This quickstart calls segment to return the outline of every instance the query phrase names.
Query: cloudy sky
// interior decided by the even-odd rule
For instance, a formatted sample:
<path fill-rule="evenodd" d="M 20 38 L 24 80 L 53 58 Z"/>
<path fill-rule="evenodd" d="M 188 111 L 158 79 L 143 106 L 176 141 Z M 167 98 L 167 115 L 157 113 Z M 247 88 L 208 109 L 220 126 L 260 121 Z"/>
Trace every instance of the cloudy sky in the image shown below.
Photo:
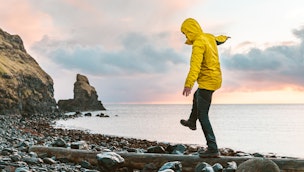
<path fill-rule="evenodd" d="M 220 58 L 223 74 L 223 81 L 222 88 L 214 93 L 213 103 L 304 103 L 304 23 L 303 0 L 254 0 L 232 0 L 228 1 L 220 0 L 125 0 L 0 0 L 0 28 L 9 33 L 21 35 L 27 51 L 54 80 L 55 100 L 73 98 L 73 86 L 77 72 L 87 76 L 91 85 L 95 87 L 100 99 L 104 104 L 117 103 L 191 103 L 192 97 L 183 97 L 182 93 L 184 81 L 188 72 L 191 47 L 184 44 L 185 38 L 180 32 L 180 25 L 186 18 L 191 17 L 198 20 L 204 31 L 216 35 L 224 34 L 232 37 L 224 44 L 219 46 Z"/>

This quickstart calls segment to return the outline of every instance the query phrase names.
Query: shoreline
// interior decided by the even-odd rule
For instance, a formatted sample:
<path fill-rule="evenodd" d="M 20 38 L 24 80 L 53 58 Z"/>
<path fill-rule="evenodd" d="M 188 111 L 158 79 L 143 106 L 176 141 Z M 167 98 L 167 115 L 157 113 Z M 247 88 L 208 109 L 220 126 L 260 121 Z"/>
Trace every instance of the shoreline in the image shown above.
<path fill-rule="evenodd" d="M 168 106 L 160 107 L 157 106 L 159 112 L 153 116 L 153 110 L 157 107 L 141 106 L 137 106 L 131 107 L 127 106 L 113 105 L 106 111 L 91 111 L 83 112 L 84 115 L 78 118 L 66 120 L 58 120 L 55 127 L 67 129 L 77 129 L 99 134 L 129 138 L 146 139 L 146 140 L 176 144 L 197 145 L 206 146 L 206 142 L 201 129 L 194 131 L 189 130 L 180 125 L 179 120 L 184 118 L 183 114 L 188 112 L 188 108 L 178 106 L 178 111 L 170 114 L 172 107 Z M 297 116 L 289 117 L 294 119 L 285 125 L 286 117 L 281 117 L 286 115 L 282 114 L 277 120 L 269 117 L 276 117 L 275 113 L 269 113 L 262 115 L 265 110 L 259 111 L 257 121 L 254 115 L 247 115 L 253 112 L 243 111 L 244 108 L 235 112 L 230 110 L 226 116 L 222 116 L 227 110 L 225 106 L 214 110 L 212 118 L 219 148 L 229 148 L 253 154 L 257 152 L 266 155 L 273 154 L 279 157 L 282 156 L 304 158 L 304 152 L 301 145 L 302 135 L 301 130 L 304 129 L 301 125 L 301 120 L 293 124 Z M 96 115 L 102 113 L 107 114 L 111 118 L 101 118 Z M 91 113 L 93 116 L 86 116 L 85 113 Z M 263 120 L 263 116 L 266 116 L 266 121 Z M 201 128 L 199 122 L 197 127 Z M 246 115 L 239 115 L 246 112 Z"/>
<path fill-rule="evenodd" d="M 86 166 L 77 164 L 63 163 L 56 160 L 52 163 L 48 163 L 32 153 L 28 151 L 31 146 L 35 145 L 52 147 L 56 145 L 56 141 L 60 140 L 65 142 L 63 147 L 71 147 L 71 143 L 83 141 L 87 144 L 85 150 L 101 151 L 106 149 L 115 152 L 119 152 L 123 151 L 128 152 L 143 153 L 151 151 L 151 148 L 161 147 L 165 148 L 166 153 L 168 153 L 168 148 L 173 146 L 176 144 L 155 141 L 151 141 L 144 139 L 129 138 L 99 134 L 92 134 L 87 131 L 55 128 L 53 126 L 56 120 L 62 119 L 77 118 L 79 115 L 66 116 L 61 114 L 55 114 L 48 117 L 44 115 L 36 115 L 28 117 L 23 117 L 20 115 L 1 115 L 0 118 L 1 123 L 0 130 L 1 141 L 0 148 L 1 153 L 0 160 L 0 169 L 22 168 L 25 165 L 20 165 L 19 161 L 26 163 L 25 167 L 29 169 L 38 169 L 42 168 L 47 171 L 51 169 L 71 169 L 74 171 L 80 171 L 86 168 L 96 170 L 97 167 Z M 287 158 L 298 159 L 294 157 L 277 157 L 274 155 L 263 155 L 258 153 L 252 154 L 240 151 L 235 151 L 228 148 L 220 148 L 221 156 L 254 157 L 277 158 Z M 185 148 L 184 152 L 181 152 L 185 155 L 190 155 L 195 154 L 200 147 L 199 145 L 184 144 Z"/>

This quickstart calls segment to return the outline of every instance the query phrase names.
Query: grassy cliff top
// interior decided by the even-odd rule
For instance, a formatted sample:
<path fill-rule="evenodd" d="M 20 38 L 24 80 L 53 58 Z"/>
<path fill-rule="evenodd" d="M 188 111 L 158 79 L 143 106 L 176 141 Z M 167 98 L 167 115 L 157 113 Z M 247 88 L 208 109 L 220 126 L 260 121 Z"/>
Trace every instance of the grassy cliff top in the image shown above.
<path fill-rule="evenodd" d="M 6 32 L 5 32 L 0 29 L 0 76 L 4 76 L 2 75 L 8 76 L 13 78 L 19 76 L 19 75 L 24 76 L 24 75 L 37 77 L 37 78 L 41 79 L 43 83 L 47 83 L 52 82 L 52 80 L 48 74 L 44 71 L 41 68 L 37 62 L 25 51 L 22 40 L 21 39 L 18 35 L 11 35 Z M 4 77 L 0 77 L 0 83 L 2 78 Z"/>

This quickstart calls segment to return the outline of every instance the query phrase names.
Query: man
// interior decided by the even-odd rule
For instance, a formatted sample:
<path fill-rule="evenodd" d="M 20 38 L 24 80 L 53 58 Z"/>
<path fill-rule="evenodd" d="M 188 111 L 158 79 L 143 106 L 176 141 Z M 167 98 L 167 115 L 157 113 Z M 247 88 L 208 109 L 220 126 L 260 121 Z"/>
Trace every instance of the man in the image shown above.
<path fill-rule="evenodd" d="M 194 93 L 192 109 L 190 116 L 188 120 L 183 119 L 180 121 L 182 125 L 188 127 L 192 130 L 196 130 L 196 123 L 197 119 L 199 120 L 204 134 L 206 139 L 208 148 L 205 150 L 201 148 L 198 152 L 200 157 L 219 157 L 220 153 L 219 153 L 217 145 L 216 140 L 209 118 L 208 114 L 213 92 L 221 87 L 222 78 L 219 59 L 217 46 L 225 42 L 229 37 L 221 35 L 217 37 L 211 34 L 204 33 L 197 21 L 191 18 L 187 18 L 183 23 L 181 27 L 181 32 L 185 35 L 187 39 L 186 44 L 192 45 L 192 53 L 190 63 L 190 69 L 184 85 L 183 95 L 187 96 L 191 94 L 191 90 L 195 82 L 199 83 L 198 84 L 198 88 Z"/>

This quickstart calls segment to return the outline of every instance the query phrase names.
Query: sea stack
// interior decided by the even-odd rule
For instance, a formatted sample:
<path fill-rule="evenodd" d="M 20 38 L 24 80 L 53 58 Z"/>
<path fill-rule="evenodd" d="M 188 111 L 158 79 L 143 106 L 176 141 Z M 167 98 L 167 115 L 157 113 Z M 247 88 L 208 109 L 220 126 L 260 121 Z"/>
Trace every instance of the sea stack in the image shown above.
<path fill-rule="evenodd" d="M 76 77 L 76 81 L 74 84 L 74 88 L 73 93 L 74 91 L 74 97 L 73 99 L 63 100 L 59 100 L 58 103 L 58 109 L 64 112 L 85 111 L 106 110 L 101 102 L 101 101 L 98 100 L 98 96 L 96 91 L 94 87 L 90 85 L 88 78 L 86 76 L 79 74 L 78 73 Z"/>

